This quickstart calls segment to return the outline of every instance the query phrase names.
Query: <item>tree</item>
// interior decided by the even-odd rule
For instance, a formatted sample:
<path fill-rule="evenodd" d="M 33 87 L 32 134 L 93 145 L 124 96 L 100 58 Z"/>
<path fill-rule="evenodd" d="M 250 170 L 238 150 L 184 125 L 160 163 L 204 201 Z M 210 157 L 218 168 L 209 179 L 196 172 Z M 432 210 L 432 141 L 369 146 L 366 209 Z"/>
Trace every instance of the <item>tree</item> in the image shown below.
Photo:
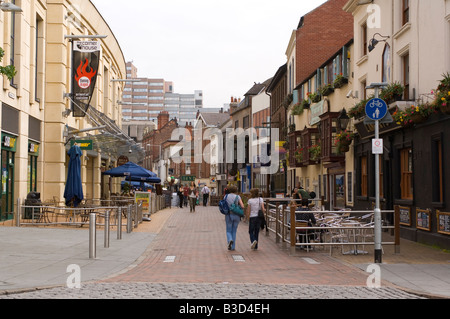
<path fill-rule="evenodd" d="M 14 66 L 13 65 L 10 65 L 6 66 L 0 66 L 0 74 L 6 75 L 9 80 L 10 80 L 15 76 L 17 72 Z M 5 53 L 3 49 L 0 46 L 0 62 L 1 62 L 3 58 Z"/>

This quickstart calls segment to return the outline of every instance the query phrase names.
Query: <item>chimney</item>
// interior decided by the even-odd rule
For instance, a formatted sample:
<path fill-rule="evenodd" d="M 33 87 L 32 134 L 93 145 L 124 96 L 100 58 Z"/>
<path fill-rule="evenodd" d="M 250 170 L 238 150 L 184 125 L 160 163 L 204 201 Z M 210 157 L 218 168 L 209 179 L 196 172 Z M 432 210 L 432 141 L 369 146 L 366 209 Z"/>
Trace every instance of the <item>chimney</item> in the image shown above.
<path fill-rule="evenodd" d="M 158 130 L 159 130 L 166 125 L 169 121 L 169 113 L 167 111 L 163 111 L 159 113 L 158 118 Z"/>

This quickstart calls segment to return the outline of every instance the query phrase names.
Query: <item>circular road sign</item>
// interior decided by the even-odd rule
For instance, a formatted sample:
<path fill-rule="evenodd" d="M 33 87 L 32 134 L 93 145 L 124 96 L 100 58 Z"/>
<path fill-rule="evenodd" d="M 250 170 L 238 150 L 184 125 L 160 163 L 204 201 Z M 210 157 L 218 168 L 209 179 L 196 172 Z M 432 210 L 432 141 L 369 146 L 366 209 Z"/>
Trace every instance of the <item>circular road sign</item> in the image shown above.
<path fill-rule="evenodd" d="M 386 102 L 384 100 L 377 98 L 373 98 L 367 102 L 365 110 L 368 117 L 373 120 L 380 120 L 384 118 L 387 115 L 388 109 Z"/>

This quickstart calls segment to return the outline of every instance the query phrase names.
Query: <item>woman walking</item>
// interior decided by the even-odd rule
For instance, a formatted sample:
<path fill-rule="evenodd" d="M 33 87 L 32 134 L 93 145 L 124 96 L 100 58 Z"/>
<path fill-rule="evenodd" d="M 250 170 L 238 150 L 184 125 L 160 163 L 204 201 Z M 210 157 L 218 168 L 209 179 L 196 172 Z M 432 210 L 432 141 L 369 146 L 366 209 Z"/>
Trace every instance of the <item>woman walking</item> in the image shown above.
<path fill-rule="evenodd" d="M 226 224 L 226 231 L 228 246 L 228 250 L 235 250 L 236 236 L 237 229 L 240 221 L 240 216 L 239 216 L 230 211 L 229 214 L 225 216 Z M 228 187 L 229 194 L 227 194 L 227 201 L 229 208 L 237 200 L 239 206 L 244 210 L 244 205 L 240 196 L 236 194 L 237 190 L 237 186 L 232 185 Z"/>
<path fill-rule="evenodd" d="M 247 219 L 249 220 L 249 232 L 251 245 L 251 249 L 258 250 L 258 243 L 260 228 L 261 230 L 262 220 L 259 215 L 260 209 L 265 215 L 265 210 L 264 203 L 263 199 L 259 195 L 259 189 L 250 189 L 251 197 L 248 201 L 248 204 L 246 212 Z"/>
<path fill-rule="evenodd" d="M 197 199 L 198 193 L 197 187 L 196 187 L 194 182 L 191 182 L 191 185 L 189 189 L 189 195 L 190 213 L 195 212 L 195 208 Z"/>

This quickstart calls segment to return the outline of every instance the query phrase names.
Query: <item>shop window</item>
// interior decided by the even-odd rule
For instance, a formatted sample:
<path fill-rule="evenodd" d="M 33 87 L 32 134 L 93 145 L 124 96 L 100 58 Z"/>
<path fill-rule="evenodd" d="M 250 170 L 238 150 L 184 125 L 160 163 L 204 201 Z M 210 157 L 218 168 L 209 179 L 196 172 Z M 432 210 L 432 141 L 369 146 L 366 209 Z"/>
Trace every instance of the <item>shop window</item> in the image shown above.
<path fill-rule="evenodd" d="M 400 168 L 401 176 L 400 181 L 401 195 L 401 199 L 406 199 L 413 200 L 413 195 L 412 160 L 412 148 L 407 148 L 400 151 Z"/>
<path fill-rule="evenodd" d="M 36 192 L 37 190 L 37 161 L 38 157 L 37 156 L 29 155 L 28 158 L 28 191 L 31 192 Z"/>
<path fill-rule="evenodd" d="M 432 139 L 432 145 L 431 143 L 432 148 L 431 152 L 432 156 L 432 201 L 435 203 L 444 203 L 444 182 L 443 178 L 444 174 L 443 169 L 443 156 L 442 141 L 440 138 Z"/>

